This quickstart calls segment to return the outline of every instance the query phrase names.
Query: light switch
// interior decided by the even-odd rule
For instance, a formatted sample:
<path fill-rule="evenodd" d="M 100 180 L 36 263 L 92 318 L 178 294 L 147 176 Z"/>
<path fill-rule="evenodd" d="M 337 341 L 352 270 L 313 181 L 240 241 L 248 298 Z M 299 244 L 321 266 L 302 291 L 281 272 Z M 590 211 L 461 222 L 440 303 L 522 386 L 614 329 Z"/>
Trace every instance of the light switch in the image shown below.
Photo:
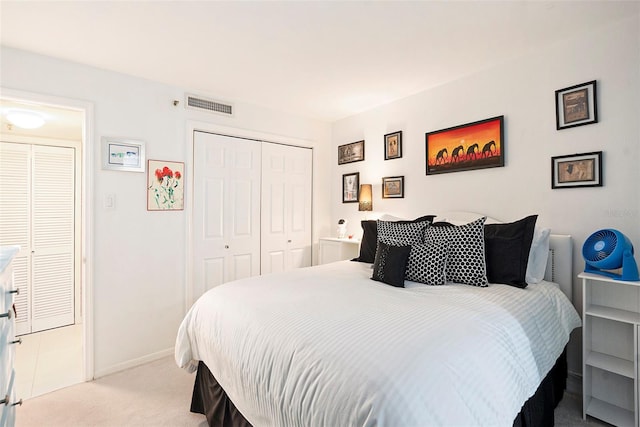
<path fill-rule="evenodd" d="M 115 194 L 110 193 L 104 196 L 103 205 L 104 209 L 107 210 L 111 210 L 115 209 Z"/>

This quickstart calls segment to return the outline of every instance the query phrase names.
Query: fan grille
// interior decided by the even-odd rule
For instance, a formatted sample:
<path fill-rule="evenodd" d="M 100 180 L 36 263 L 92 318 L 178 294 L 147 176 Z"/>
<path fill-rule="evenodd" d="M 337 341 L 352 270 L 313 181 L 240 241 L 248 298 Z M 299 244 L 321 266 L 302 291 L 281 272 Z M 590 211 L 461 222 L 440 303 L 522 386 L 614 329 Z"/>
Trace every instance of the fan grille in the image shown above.
<path fill-rule="evenodd" d="M 607 258 L 618 243 L 617 235 L 609 230 L 600 230 L 590 236 L 585 243 L 586 251 L 583 251 L 583 255 L 590 261 L 600 261 Z"/>

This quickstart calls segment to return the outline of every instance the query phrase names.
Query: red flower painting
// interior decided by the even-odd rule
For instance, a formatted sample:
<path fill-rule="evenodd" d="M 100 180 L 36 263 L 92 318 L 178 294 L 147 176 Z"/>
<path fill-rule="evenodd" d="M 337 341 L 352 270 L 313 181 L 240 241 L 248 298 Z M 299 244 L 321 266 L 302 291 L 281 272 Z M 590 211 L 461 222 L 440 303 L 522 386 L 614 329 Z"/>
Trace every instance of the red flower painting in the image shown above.
<path fill-rule="evenodd" d="M 154 180 L 150 180 L 149 186 L 148 209 L 153 210 L 170 210 L 183 209 L 183 191 L 182 174 L 178 168 L 183 168 L 183 164 L 176 162 L 161 162 L 149 160 L 149 171 L 153 171 Z M 159 162 L 161 167 L 155 167 Z"/>

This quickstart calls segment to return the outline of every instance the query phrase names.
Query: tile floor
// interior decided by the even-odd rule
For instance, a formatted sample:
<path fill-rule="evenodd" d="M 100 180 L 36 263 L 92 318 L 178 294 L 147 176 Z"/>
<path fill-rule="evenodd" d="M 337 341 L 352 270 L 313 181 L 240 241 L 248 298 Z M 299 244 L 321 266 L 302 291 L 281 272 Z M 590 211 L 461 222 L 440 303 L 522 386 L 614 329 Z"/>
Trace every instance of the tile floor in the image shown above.
<path fill-rule="evenodd" d="M 41 395 L 64 387 L 83 382 L 82 325 L 74 325 L 22 336 L 22 344 L 17 346 L 15 355 L 16 389 L 18 398 L 27 399 Z"/>

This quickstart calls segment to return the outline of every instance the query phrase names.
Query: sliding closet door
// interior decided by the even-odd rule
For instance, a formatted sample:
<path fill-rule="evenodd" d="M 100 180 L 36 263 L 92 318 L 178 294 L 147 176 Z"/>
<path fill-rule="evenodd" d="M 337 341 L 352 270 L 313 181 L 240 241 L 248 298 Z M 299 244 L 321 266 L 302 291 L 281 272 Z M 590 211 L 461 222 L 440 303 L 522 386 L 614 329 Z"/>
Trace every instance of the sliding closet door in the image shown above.
<path fill-rule="evenodd" d="M 274 272 L 287 271 L 292 269 L 311 265 L 311 225 L 312 149 L 275 144 L 264 143 L 262 153 L 262 210 L 261 233 L 262 238 L 261 263 L 261 274 Z"/>
<path fill-rule="evenodd" d="M 256 141 L 223 136 L 203 132 L 194 132 L 194 181 L 193 216 L 194 262 L 194 293 L 196 297 L 211 288 L 228 281 L 260 274 L 260 190 L 261 168 L 261 143 Z"/>

